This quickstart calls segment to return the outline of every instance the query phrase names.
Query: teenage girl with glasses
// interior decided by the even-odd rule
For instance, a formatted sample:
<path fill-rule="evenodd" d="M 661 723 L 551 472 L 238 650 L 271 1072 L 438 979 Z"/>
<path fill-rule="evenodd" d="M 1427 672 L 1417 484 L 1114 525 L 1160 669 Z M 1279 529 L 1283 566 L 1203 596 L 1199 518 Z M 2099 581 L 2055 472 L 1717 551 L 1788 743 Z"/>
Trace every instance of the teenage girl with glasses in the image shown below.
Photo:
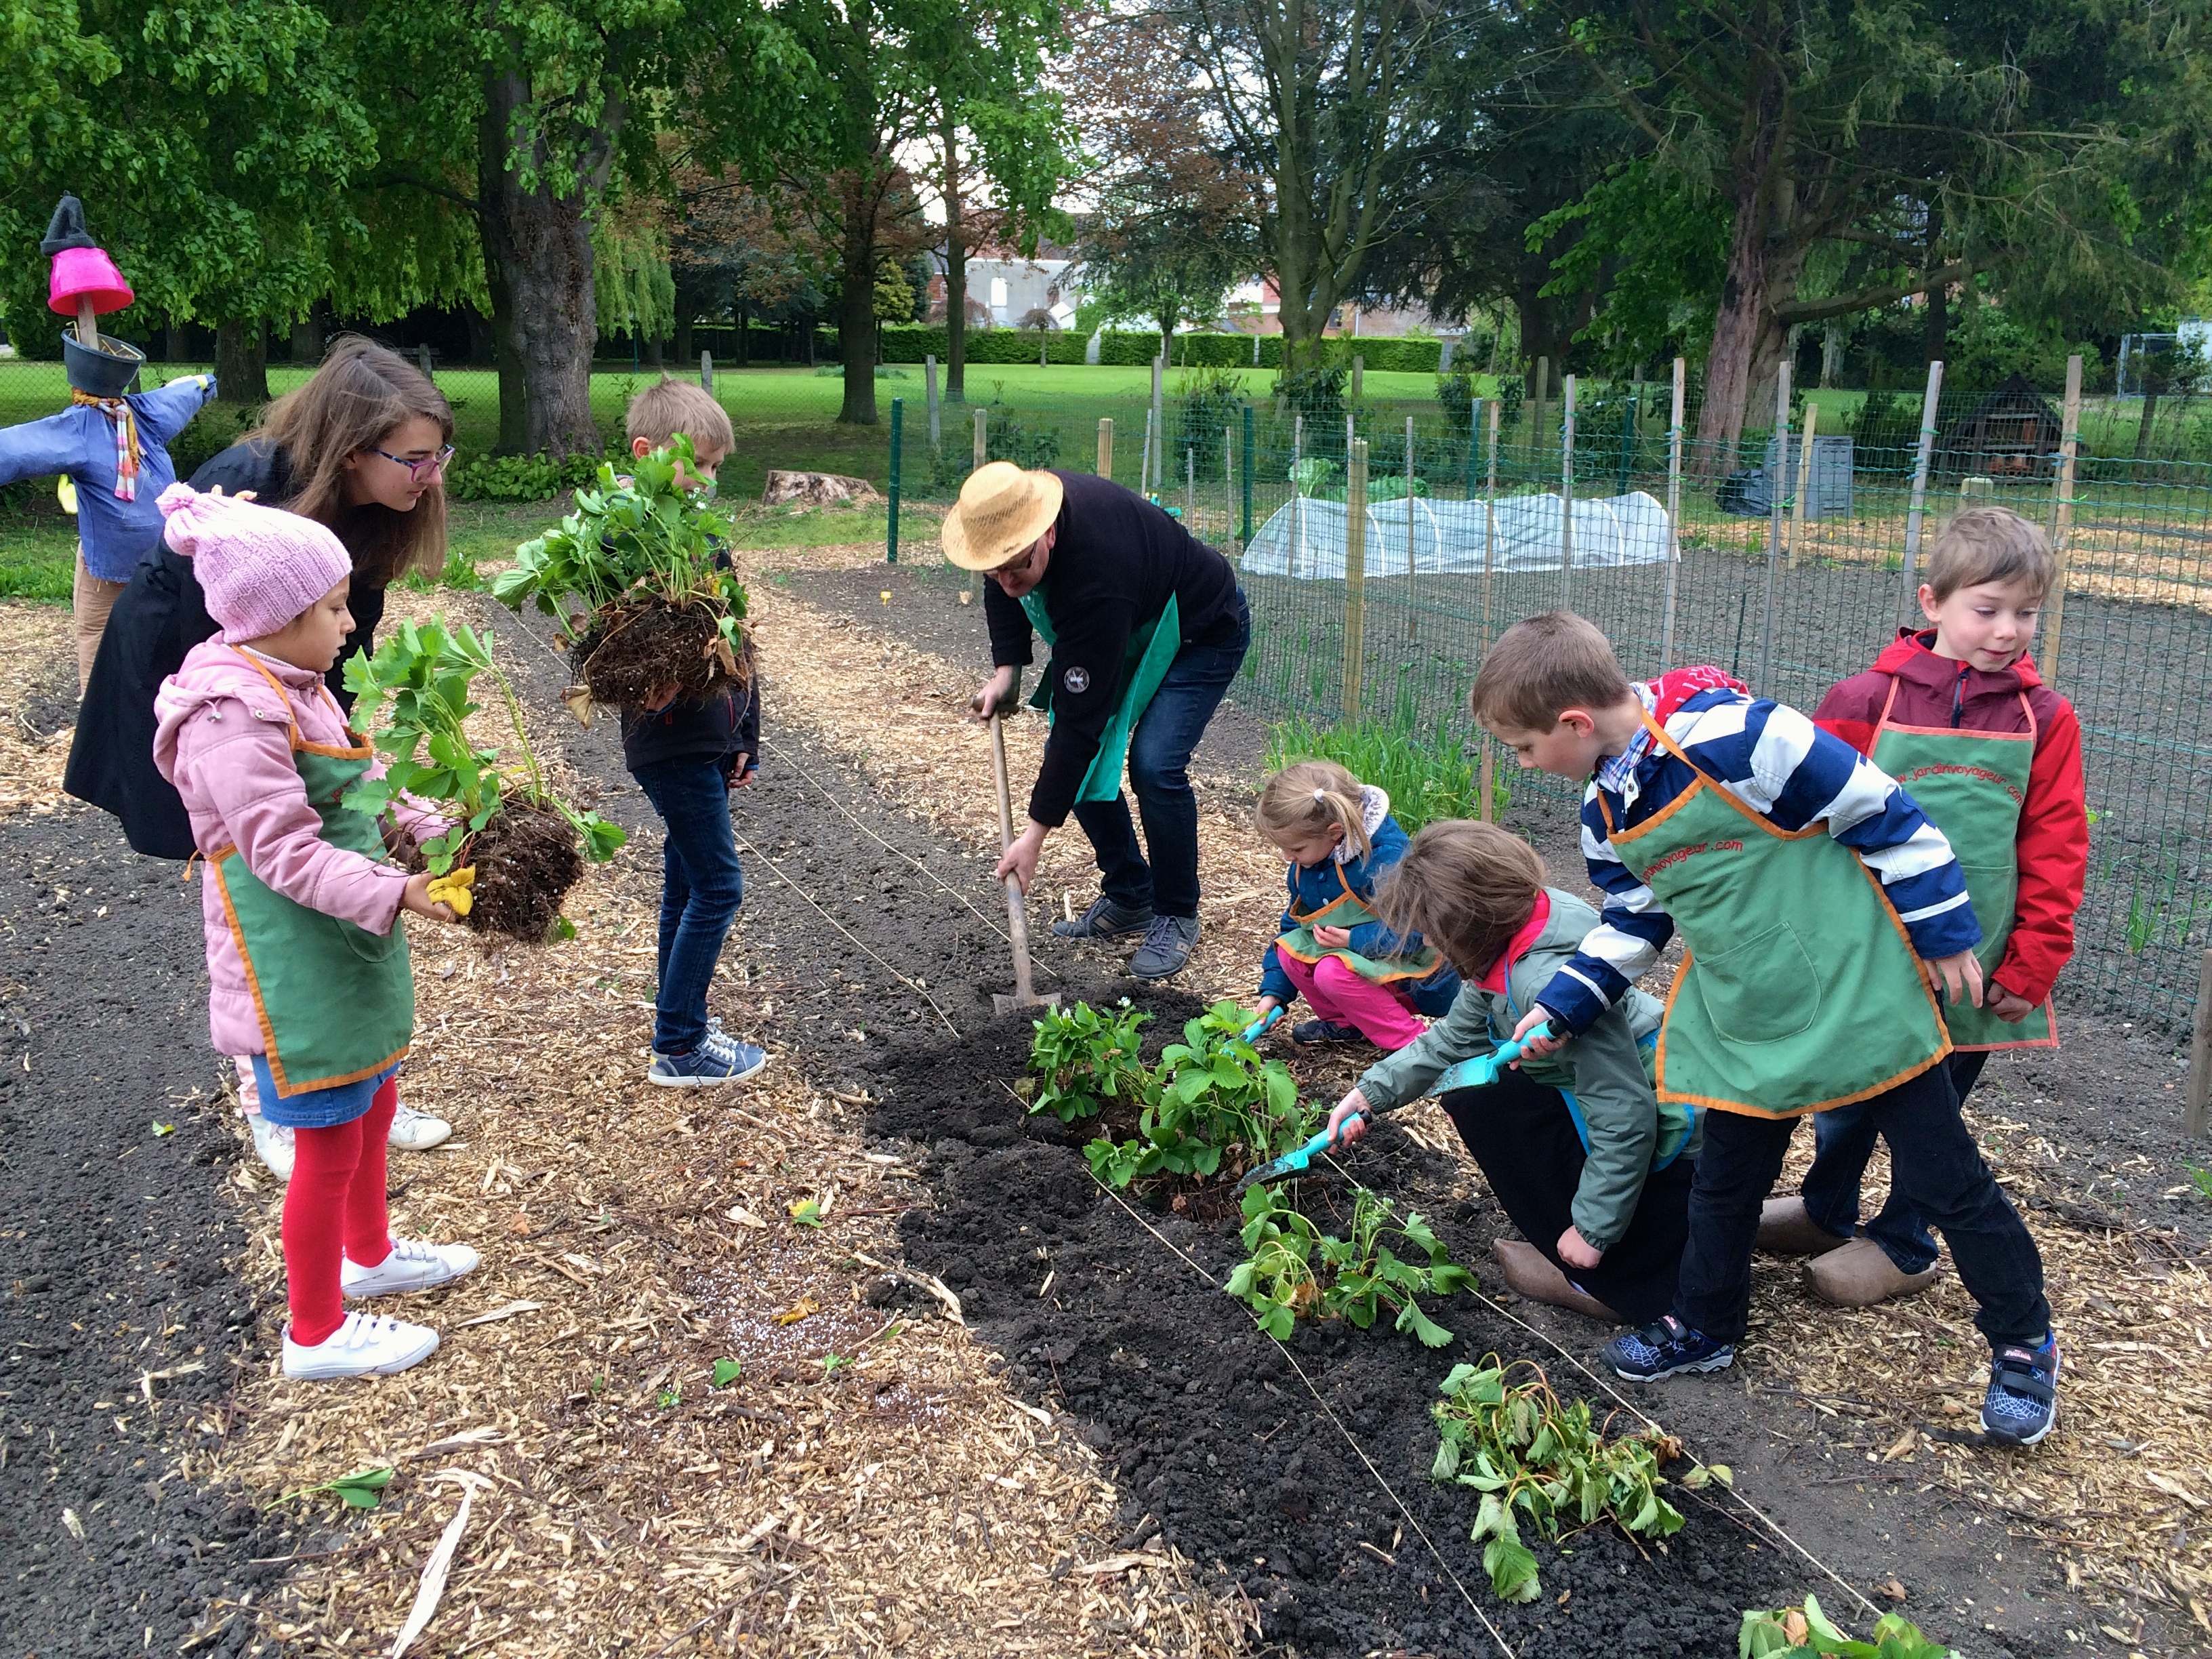
<path fill-rule="evenodd" d="M 452 455 L 453 411 L 430 380 L 398 354 L 356 335 L 333 340 L 321 365 L 305 384 L 270 404 L 255 430 L 204 464 L 189 481 L 196 490 L 244 495 L 319 522 L 336 535 L 353 561 L 349 608 L 356 627 L 325 680 L 343 709 L 352 706 L 342 677 L 347 656 L 372 652 L 388 585 L 411 570 L 431 574 L 442 568 L 447 547 L 443 468 Z M 116 816 L 136 851 L 183 860 L 195 850 L 188 814 L 175 788 L 154 766 L 155 693 L 194 646 L 218 633 L 190 561 L 160 545 L 137 568 L 116 601 L 82 702 L 64 785 L 69 793 Z M 279 1177 L 289 1179 L 293 1152 L 289 1133 L 264 1122 L 256 1109 L 250 1069 L 239 1072 L 257 1148 Z M 422 1151 L 449 1137 L 445 1122 L 402 1107 L 391 1131 L 393 1145 Z"/>

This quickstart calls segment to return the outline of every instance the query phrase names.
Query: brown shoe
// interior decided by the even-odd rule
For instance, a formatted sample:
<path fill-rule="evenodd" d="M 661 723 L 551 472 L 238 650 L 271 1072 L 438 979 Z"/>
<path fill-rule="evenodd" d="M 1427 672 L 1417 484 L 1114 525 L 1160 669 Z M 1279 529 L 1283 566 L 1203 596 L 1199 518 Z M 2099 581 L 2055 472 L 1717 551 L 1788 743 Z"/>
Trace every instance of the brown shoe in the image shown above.
<path fill-rule="evenodd" d="M 1494 1243 L 1493 1249 L 1509 1286 L 1523 1297 L 1565 1308 L 1595 1320 L 1616 1325 L 1624 1322 L 1612 1309 L 1573 1285 L 1548 1257 L 1526 1242 L 1500 1239 Z"/>
<path fill-rule="evenodd" d="M 1832 1304 L 1850 1308 L 1869 1307 L 1893 1297 L 1917 1293 L 1933 1283 L 1942 1272 L 1939 1263 L 1915 1274 L 1901 1272 L 1874 1239 L 1860 1237 L 1808 1262 L 1803 1273 L 1812 1291 Z"/>
<path fill-rule="evenodd" d="M 1767 1199 L 1764 1203 L 1754 1248 L 1767 1254 L 1790 1255 L 1820 1255 L 1835 1251 L 1849 1242 L 1812 1222 L 1802 1196 Z"/>

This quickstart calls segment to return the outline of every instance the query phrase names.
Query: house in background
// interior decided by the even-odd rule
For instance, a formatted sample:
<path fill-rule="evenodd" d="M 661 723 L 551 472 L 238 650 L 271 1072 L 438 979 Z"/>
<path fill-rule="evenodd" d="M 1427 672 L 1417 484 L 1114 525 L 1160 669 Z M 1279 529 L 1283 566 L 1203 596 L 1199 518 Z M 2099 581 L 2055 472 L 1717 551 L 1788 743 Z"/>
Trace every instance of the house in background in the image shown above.
<path fill-rule="evenodd" d="M 1072 261 L 1065 257 L 1050 257 L 1061 252 L 1041 245 L 1037 258 L 1025 258 L 1012 250 L 986 249 L 966 260 L 966 313 L 971 327 L 1019 327 L 1031 313 L 1041 310 L 1052 316 L 1054 327 L 1064 330 L 1073 325 L 1081 295 L 1064 278 Z M 927 287 L 928 321 L 940 324 L 945 321 L 946 300 L 942 252 L 933 255 L 937 269 Z"/>
<path fill-rule="evenodd" d="M 1459 337 L 1464 330 L 1441 323 L 1423 307 L 1367 307 L 1347 302 L 1338 306 L 1323 333 L 1328 336 L 1391 337 L 1415 332 L 1440 337 Z M 1279 292 L 1271 278 L 1252 278 L 1234 288 L 1227 297 L 1224 327 L 1231 331 L 1265 335 L 1281 333 Z"/>

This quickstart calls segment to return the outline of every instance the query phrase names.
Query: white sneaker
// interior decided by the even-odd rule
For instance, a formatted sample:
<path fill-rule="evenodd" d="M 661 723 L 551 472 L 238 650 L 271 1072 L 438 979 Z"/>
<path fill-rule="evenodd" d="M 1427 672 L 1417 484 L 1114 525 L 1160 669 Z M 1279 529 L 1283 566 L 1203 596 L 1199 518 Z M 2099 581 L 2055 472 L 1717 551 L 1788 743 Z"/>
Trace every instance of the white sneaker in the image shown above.
<path fill-rule="evenodd" d="M 388 1145 L 404 1150 L 420 1152 L 433 1148 L 451 1139 L 452 1126 L 445 1120 L 398 1103 L 388 1133 Z"/>
<path fill-rule="evenodd" d="M 248 1114 L 254 1150 L 269 1169 L 281 1182 L 289 1183 L 293 1173 L 295 1153 L 294 1132 L 290 1127 L 270 1122 L 261 1113 Z"/>
<path fill-rule="evenodd" d="M 428 1328 L 358 1311 L 348 1315 L 341 1327 L 321 1343 L 307 1346 L 295 1342 L 288 1325 L 283 1339 L 283 1370 L 289 1378 L 325 1379 L 371 1375 L 387 1375 L 407 1370 L 429 1357 L 440 1345 L 439 1333 Z"/>
<path fill-rule="evenodd" d="M 480 1262 L 479 1252 L 465 1243 L 438 1245 L 418 1240 L 394 1239 L 389 1256 L 374 1267 L 361 1267 L 349 1259 L 342 1262 L 341 1279 L 343 1294 L 350 1298 L 423 1290 L 450 1282 L 473 1270 Z"/>

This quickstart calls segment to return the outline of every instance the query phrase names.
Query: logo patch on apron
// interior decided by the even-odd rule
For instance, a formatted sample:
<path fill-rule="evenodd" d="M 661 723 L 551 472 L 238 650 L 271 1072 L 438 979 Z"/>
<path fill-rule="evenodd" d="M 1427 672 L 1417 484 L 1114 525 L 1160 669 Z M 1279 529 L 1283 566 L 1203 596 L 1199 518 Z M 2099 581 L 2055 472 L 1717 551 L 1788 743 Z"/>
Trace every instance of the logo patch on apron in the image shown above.
<path fill-rule="evenodd" d="M 1088 671 L 1081 666 L 1072 666 L 1066 671 L 1063 676 L 1063 685 L 1071 695 L 1079 695 L 1087 690 L 1091 682 Z"/>

